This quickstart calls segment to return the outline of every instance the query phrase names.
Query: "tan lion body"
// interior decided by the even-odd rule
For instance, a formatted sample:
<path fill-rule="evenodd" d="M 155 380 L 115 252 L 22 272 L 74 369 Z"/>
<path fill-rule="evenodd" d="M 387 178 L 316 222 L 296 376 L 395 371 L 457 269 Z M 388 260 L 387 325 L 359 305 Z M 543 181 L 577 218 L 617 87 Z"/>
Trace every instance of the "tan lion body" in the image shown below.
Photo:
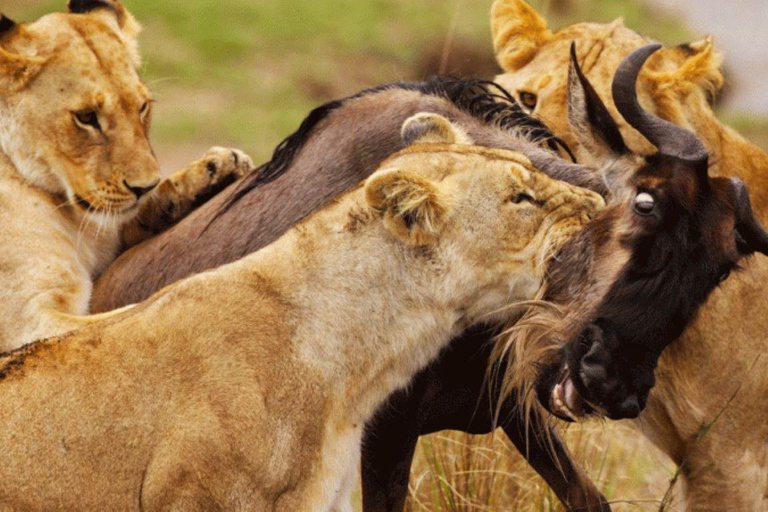
<path fill-rule="evenodd" d="M 199 200 L 252 167 L 247 155 L 222 148 L 213 148 L 205 157 L 161 182 L 159 168 L 148 140 L 152 98 L 136 72 L 139 61 L 135 38 L 140 28 L 119 3 L 105 4 L 84 14 L 76 10 L 77 1 L 71 1 L 71 13 L 48 15 L 31 24 L 14 25 L 0 15 L 0 120 L 0 283 L 0 351 L 14 348 L 39 338 L 56 335 L 93 320 L 78 317 L 87 313 L 92 281 L 124 249 L 148 238 L 184 216 Z"/>
<path fill-rule="evenodd" d="M 517 153 L 456 144 L 465 138 L 461 131 L 445 139 L 447 120 L 432 115 L 409 121 L 419 137 L 416 144 L 387 161 L 366 183 L 289 231 L 275 243 L 238 262 L 181 281 L 139 305 L 60 338 L 34 343 L 0 360 L 0 402 L 4 405 L 0 433 L 0 509 L 51 510 L 248 510 L 327 511 L 348 493 L 357 468 L 362 427 L 392 390 L 407 384 L 456 334 L 479 319 L 507 317 L 500 309 L 511 301 L 534 298 L 543 283 L 547 259 L 604 204 L 598 195 L 546 178 Z M 529 194 L 537 203 L 512 201 L 521 193 Z"/>
<path fill-rule="evenodd" d="M 732 277 L 713 293 L 695 322 L 680 339 L 665 350 L 656 373 L 658 379 L 647 408 L 636 423 L 638 428 L 683 468 L 687 510 L 756 512 L 768 508 L 768 361 L 768 297 L 764 288 L 768 280 L 768 261 L 756 257 L 743 265 L 745 270 Z M 495 0 L 492 17 L 497 56 L 506 72 L 496 79 L 514 94 L 533 93 L 539 98 L 535 111 L 556 133 L 571 143 L 583 160 L 589 157 L 567 127 L 566 79 L 569 45 L 575 40 L 579 58 L 589 78 L 604 101 L 612 97 L 609 83 L 621 59 L 635 48 L 648 41 L 617 21 L 610 24 L 581 23 L 550 32 L 542 18 L 521 0 Z M 712 175 L 738 176 L 748 185 L 755 213 L 761 222 L 768 222 L 768 154 L 716 119 L 709 100 L 724 83 L 720 68 L 721 58 L 708 39 L 697 43 L 664 49 L 649 60 L 649 70 L 640 74 L 640 99 L 655 114 L 695 131 L 709 147 Z M 648 142 L 623 123 L 622 135 L 633 150 L 649 150 Z M 612 110 L 614 102 L 605 101 Z"/>

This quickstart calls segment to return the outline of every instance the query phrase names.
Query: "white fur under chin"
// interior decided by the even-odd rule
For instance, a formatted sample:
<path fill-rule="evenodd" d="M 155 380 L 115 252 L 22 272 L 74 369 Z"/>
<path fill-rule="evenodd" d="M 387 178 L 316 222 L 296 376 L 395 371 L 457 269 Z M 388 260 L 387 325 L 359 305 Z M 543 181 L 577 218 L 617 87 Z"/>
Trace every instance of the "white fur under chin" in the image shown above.
<path fill-rule="evenodd" d="M 12 110 L 4 106 L 0 110 L 0 147 L 5 157 L 9 159 L 16 171 L 30 184 L 54 195 L 64 195 L 66 191 L 66 185 L 53 172 L 50 167 L 45 161 L 44 155 L 40 154 L 40 148 L 24 141 L 19 135 L 18 125 Z"/>
<path fill-rule="evenodd" d="M 106 232 L 118 231 L 129 221 L 134 217 L 137 211 L 138 202 L 134 206 L 122 211 L 116 212 L 115 211 L 105 212 L 100 210 L 87 212 L 88 221 L 92 222 Z M 99 232 L 97 232 L 98 237 Z"/>

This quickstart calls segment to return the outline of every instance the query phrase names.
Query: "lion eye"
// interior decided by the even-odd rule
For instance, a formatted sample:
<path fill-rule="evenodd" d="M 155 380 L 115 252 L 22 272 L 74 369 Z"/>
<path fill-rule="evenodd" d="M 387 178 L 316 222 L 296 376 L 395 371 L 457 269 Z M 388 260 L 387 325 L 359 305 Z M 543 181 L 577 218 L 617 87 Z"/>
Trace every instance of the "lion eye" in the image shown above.
<path fill-rule="evenodd" d="M 81 111 L 74 114 L 76 120 L 79 125 L 84 126 L 88 126 L 93 128 L 101 132 L 101 127 L 96 112 L 92 110 L 87 110 L 85 111 Z"/>
<path fill-rule="evenodd" d="M 149 101 L 145 102 L 144 103 L 140 109 L 140 114 L 142 115 L 146 113 L 149 107 Z"/>
<path fill-rule="evenodd" d="M 633 207 L 636 213 L 640 215 L 646 216 L 651 215 L 654 211 L 655 205 L 655 201 L 652 195 L 646 192 L 640 192 L 635 198 L 633 203 Z"/>
<path fill-rule="evenodd" d="M 513 203 L 518 204 L 525 202 L 534 203 L 534 198 L 530 195 L 526 193 L 518 193 L 510 198 Z"/>
<path fill-rule="evenodd" d="M 520 100 L 523 105 L 524 106 L 532 111 L 537 105 L 537 95 L 531 92 L 527 91 L 520 91 L 519 94 Z"/>

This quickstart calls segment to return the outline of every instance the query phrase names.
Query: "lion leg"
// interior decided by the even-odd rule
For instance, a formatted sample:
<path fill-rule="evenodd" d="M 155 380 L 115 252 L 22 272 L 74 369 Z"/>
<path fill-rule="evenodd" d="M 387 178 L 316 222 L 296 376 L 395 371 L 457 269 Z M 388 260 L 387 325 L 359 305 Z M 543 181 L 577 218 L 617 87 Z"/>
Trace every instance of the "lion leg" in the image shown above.
<path fill-rule="evenodd" d="M 125 248 L 135 245 L 157 234 L 173 225 L 198 206 L 254 168 L 251 158 L 241 151 L 219 147 L 213 147 L 200 159 L 162 181 L 148 196 L 139 208 L 138 214 L 123 228 L 121 240 Z"/>
<path fill-rule="evenodd" d="M 155 512 L 183 512 L 245 510 L 272 510 L 274 504 L 262 494 L 263 488 L 259 485 L 258 468 L 254 468 L 240 457 L 241 453 L 228 451 L 221 431 L 201 429 L 193 436 L 171 437 L 159 445 L 145 471 L 138 495 L 140 510 Z M 189 418 L 178 418 L 181 425 L 188 425 Z M 197 437 L 210 432 L 211 441 Z M 206 422 L 210 417 L 198 416 L 196 420 Z"/>
<path fill-rule="evenodd" d="M 331 509 L 334 512 L 353 512 L 354 508 L 352 502 L 352 493 L 357 482 L 358 464 L 350 465 L 340 487 L 339 493 L 337 498 Z M 360 460 L 359 456 L 354 460 Z"/>

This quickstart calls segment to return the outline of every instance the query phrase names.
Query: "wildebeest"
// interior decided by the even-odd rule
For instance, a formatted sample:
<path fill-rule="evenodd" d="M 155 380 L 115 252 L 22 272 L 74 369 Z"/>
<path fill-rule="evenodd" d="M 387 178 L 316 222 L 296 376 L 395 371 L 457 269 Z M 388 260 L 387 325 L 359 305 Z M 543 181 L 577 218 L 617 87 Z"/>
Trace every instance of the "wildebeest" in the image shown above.
<path fill-rule="evenodd" d="M 686 324 L 709 293 L 745 253 L 761 249 L 762 230 L 751 215 L 744 187 L 734 180 L 707 177 L 706 152 L 693 134 L 674 125 L 664 124 L 639 109 L 634 98 L 634 78 L 648 54 L 647 48 L 628 61 L 615 81 L 624 114 L 659 145 L 659 153 L 648 160 L 624 151 L 615 136 L 619 131 L 583 76 L 574 69 L 575 98 L 586 98 L 574 104 L 574 119 L 591 128 L 597 144 L 621 152 L 624 174 L 609 174 L 614 203 L 569 243 L 549 269 L 554 283 L 545 295 L 559 306 L 562 317 L 544 319 L 551 333 L 563 338 L 549 341 L 546 353 L 548 371 L 522 379 L 530 388 L 537 386 L 544 405 L 559 415 L 595 411 L 615 418 L 639 414 L 653 382 L 653 369 L 660 350 Z M 414 91 L 384 89 L 343 102 L 310 119 L 296 137 L 309 137 L 297 154 L 293 169 L 266 186 L 235 189 L 175 228 L 176 233 L 163 236 L 121 259 L 102 279 L 96 290 L 97 310 L 120 305 L 134 300 L 179 275 L 216 264 L 216 256 L 228 251 L 236 259 L 272 227 L 248 218 L 259 216 L 258 195 L 299 169 L 298 179 L 308 178 L 307 190 L 317 193 L 313 187 L 328 169 L 339 173 L 350 160 L 383 158 L 381 140 L 393 139 L 386 129 L 395 117 L 419 103 L 418 110 L 429 110 Z M 476 395 L 455 404 L 472 403 L 470 411 L 438 411 L 431 417 L 427 408 L 415 412 L 427 416 L 414 421 L 420 427 L 398 439 L 399 453 L 381 439 L 387 422 L 401 423 L 390 414 L 380 415 L 363 458 L 390 460 L 390 468 L 375 468 L 364 462 L 367 476 L 373 476 L 375 490 L 366 492 L 367 502 L 393 509 L 403 500 L 402 477 L 419 430 L 454 427 L 464 418 L 468 426 L 478 408 Z M 504 140 L 503 131 L 482 126 L 476 119 L 467 119 L 467 130 L 476 141 L 494 145 Z M 588 506 L 595 493 L 585 494 L 563 479 L 557 495 L 573 508 Z M 582 172 L 534 152 L 539 167 L 548 167 L 590 186 Z M 512 426 L 504 431 L 525 439 L 525 426 L 513 399 L 508 396 L 509 414 L 499 413 Z M 665 333 L 659 340 L 638 340 L 631 329 L 636 318 L 644 318 L 644 333 Z M 514 375 L 525 374 L 530 358 L 513 358 Z M 179 244 L 180 270 L 167 257 L 169 247 Z M 692 285 L 682 291 L 665 279 L 671 274 Z M 667 307 L 660 314 L 646 315 L 658 299 Z M 535 312 L 520 325 L 527 329 L 540 323 Z M 532 458 L 548 453 L 544 446 L 527 453 Z M 291 204 L 308 207 L 306 198 L 296 196 Z M 451 389 L 450 384 L 430 383 L 431 389 Z M 357 128 L 354 132 L 341 130 L 342 120 Z M 223 241 L 219 229 L 226 229 L 233 240 Z M 441 115 L 458 116 L 439 105 Z M 489 429 L 493 423 L 494 411 L 487 411 Z M 205 246 L 211 255 L 194 255 Z M 733 234 L 735 225 L 740 227 L 739 242 Z M 284 217 L 286 210 L 278 206 L 275 211 Z M 633 297 L 622 295 L 622 289 L 631 290 Z M 389 412 L 407 408 L 387 406 Z M 494 136 L 483 139 L 483 129 Z M 347 160 L 341 163 L 336 160 L 342 154 Z M 338 145 L 329 151 L 329 141 Z M 610 304 L 623 306 L 611 311 Z"/>
<path fill-rule="evenodd" d="M 765 284 L 768 280 L 768 258 L 753 258 L 742 263 L 743 268 L 718 287 L 681 338 L 664 351 L 656 372 L 657 384 L 650 396 L 647 408 L 634 423 L 640 433 L 646 436 L 680 467 L 680 481 L 687 511 L 755 511 L 764 508 L 768 475 L 768 421 L 768 403 L 763 398 L 768 392 L 768 307 Z M 495 79 L 514 96 L 524 95 L 533 99 L 533 112 L 570 145 L 581 162 L 590 162 L 589 141 L 584 142 L 568 127 L 566 106 L 568 47 L 576 40 L 579 60 L 584 71 L 603 98 L 611 97 L 611 79 L 622 58 L 650 40 L 627 27 L 619 20 L 609 23 L 578 23 L 549 31 L 545 20 L 521 0 L 496 0 L 493 21 L 498 58 L 505 72 Z M 639 77 L 638 87 L 641 103 L 657 115 L 692 130 L 702 139 L 710 153 L 710 176 L 737 176 L 747 184 L 757 218 L 768 222 L 768 153 L 717 119 L 714 100 L 725 83 L 722 67 L 723 58 L 710 38 L 662 49 L 651 57 Z M 626 143 L 633 151 L 647 153 L 652 149 L 649 143 L 627 123 L 620 121 L 620 129 Z M 616 114 L 610 101 L 607 106 Z"/>

